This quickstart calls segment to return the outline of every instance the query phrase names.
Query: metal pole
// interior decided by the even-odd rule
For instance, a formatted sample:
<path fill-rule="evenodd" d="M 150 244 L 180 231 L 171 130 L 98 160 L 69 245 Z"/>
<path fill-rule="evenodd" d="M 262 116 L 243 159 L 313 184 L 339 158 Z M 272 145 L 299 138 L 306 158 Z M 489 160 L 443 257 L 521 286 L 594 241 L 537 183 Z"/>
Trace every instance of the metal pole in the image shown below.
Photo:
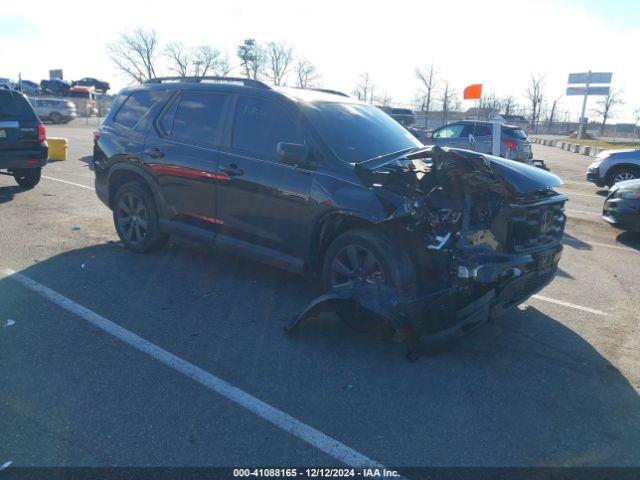
<path fill-rule="evenodd" d="M 591 71 L 589 71 L 587 75 L 587 81 L 586 85 L 585 94 L 583 100 L 581 116 L 579 120 L 579 124 L 578 128 L 577 137 L 578 140 L 582 139 L 583 133 L 585 127 L 584 123 L 584 119 L 586 111 L 586 107 L 588 94 L 591 77 Z"/>

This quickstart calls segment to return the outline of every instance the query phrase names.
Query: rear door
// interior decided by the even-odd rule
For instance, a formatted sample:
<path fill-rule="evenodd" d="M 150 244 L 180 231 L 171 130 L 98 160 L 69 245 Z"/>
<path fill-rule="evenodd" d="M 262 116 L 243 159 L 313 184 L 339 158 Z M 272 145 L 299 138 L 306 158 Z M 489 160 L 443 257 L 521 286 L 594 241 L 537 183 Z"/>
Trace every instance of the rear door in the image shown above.
<path fill-rule="evenodd" d="M 147 137 L 143 154 L 143 160 L 157 178 L 159 190 L 171 219 L 191 224 L 206 229 L 215 230 L 220 221 L 216 215 L 216 202 L 215 189 L 220 180 L 228 177 L 218 174 L 218 154 L 217 150 L 221 140 L 223 126 L 230 98 L 228 94 L 200 90 L 198 91 L 182 91 L 175 96 L 158 118 L 153 129 Z"/>
<path fill-rule="evenodd" d="M 483 124 L 467 124 L 463 132 L 463 137 L 469 138 L 471 134 L 472 141 L 469 145 L 469 149 L 482 153 L 492 154 L 493 141 L 492 128 Z"/>

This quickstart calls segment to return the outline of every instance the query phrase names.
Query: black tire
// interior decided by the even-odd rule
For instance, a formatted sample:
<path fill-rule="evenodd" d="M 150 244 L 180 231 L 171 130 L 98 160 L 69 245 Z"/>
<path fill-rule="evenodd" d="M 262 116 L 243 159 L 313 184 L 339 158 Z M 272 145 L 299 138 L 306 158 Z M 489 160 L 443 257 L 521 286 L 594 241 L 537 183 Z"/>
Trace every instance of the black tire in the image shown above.
<path fill-rule="evenodd" d="M 394 247 L 392 241 L 382 233 L 361 229 L 354 229 L 346 232 L 337 237 L 328 248 L 323 259 L 322 280 L 323 291 L 328 291 L 341 283 L 342 279 L 350 275 L 341 268 L 337 268 L 336 260 L 344 259 L 343 264 L 350 270 L 354 263 L 347 260 L 353 253 L 352 247 L 356 250 L 357 262 L 372 264 L 365 252 L 372 254 L 380 267 L 382 276 L 368 272 L 364 265 L 360 265 L 360 274 L 354 277 L 373 282 L 379 281 L 395 288 L 400 294 L 411 295 L 415 293 L 415 272 L 412 261 L 407 254 Z M 373 271 L 377 270 L 375 266 L 370 268 Z"/>
<path fill-rule="evenodd" d="M 38 168 L 24 169 L 19 169 L 13 170 L 13 177 L 20 187 L 27 189 L 33 188 L 40 182 L 41 178 L 41 170 L 42 170 L 39 166 Z"/>
<path fill-rule="evenodd" d="M 50 112 L 49 119 L 50 121 L 55 124 L 59 124 L 62 123 L 63 119 L 62 115 L 60 113 L 56 112 L 52 112 L 51 114 Z"/>
<path fill-rule="evenodd" d="M 612 172 L 608 174 L 607 185 L 610 187 L 617 183 L 621 181 L 635 179 L 640 178 L 640 169 L 636 168 L 632 166 L 623 166 L 621 167 L 615 168 Z"/>
<path fill-rule="evenodd" d="M 123 244 L 130 250 L 137 253 L 147 253 L 160 248 L 167 242 L 168 236 L 159 229 L 159 218 L 154 198 L 146 185 L 140 182 L 130 182 L 119 187 L 116 193 L 113 204 L 113 218 L 116 231 Z"/>

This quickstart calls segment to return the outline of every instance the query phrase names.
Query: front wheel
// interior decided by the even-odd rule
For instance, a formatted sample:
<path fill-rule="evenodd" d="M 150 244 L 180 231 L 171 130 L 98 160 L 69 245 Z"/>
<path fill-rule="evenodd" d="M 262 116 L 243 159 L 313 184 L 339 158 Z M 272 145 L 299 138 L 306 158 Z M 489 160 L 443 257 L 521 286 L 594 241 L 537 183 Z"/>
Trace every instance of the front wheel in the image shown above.
<path fill-rule="evenodd" d="M 49 118 L 53 124 L 58 124 L 62 123 L 63 119 L 61 114 L 57 112 L 52 112 L 49 116 Z"/>
<path fill-rule="evenodd" d="M 406 294 L 411 293 L 415 287 L 415 272 L 411 261 L 407 254 L 395 248 L 390 239 L 378 232 L 360 229 L 354 229 L 346 232 L 336 238 L 328 248 L 324 258 L 322 278 L 323 290 L 327 291 L 337 288 L 348 287 L 357 283 L 372 284 L 382 284 L 390 286 L 400 293 Z"/>
<path fill-rule="evenodd" d="M 610 187 L 619 182 L 640 178 L 640 175 L 638 170 L 631 167 L 624 167 L 617 169 L 610 175 L 607 183 Z"/>
<path fill-rule="evenodd" d="M 41 168 L 32 168 L 30 169 L 17 169 L 13 171 L 13 175 L 15 180 L 20 187 L 29 189 L 33 188 L 40 182 L 41 178 Z"/>
<path fill-rule="evenodd" d="M 150 252 L 164 245 L 168 239 L 167 235 L 160 230 L 159 219 L 154 199 L 151 193 L 144 184 L 137 182 L 132 182 L 123 185 L 117 190 L 114 201 L 113 218 L 117 233 L 122 242 L 128 249 L 138 253 L 145 253 Z"/>

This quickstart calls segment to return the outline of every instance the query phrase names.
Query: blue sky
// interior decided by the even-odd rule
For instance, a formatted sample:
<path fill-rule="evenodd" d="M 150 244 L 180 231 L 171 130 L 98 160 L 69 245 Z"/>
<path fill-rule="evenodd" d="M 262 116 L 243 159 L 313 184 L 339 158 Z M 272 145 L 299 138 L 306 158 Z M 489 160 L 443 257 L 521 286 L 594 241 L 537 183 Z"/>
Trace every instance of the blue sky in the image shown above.
<path fill-rule="evenodd" d="M 326 0 L 322 2 L 293 0 L 271 1 L 246 0 L 239 2 L 155 1 L 152 10 L 149 2 L 113 0 L 101 8 L 50 8 L 50 1 L 32 0 L 26 4 L 14 2 L 3 5 L 0 15 L 0 76 L 17 78 L 19 71 L 26 78 L 38 81 L 46 77 L 50 68 L 63 68 L 66 78 L 93 76 L 109 80 L 117 89 L 127 84 L 109 58 L 106 46 L 122 32 L 140 26 L 157 29 L 162 44 L 179 40 L 188 45 L 210 45 L 227 52 L 236 71 L 235 47 L 245 38 L 254 37 L 263 42 L 273 40 L 286 42 L 318 66 L 325 87 L 352 91 L 361 72 L 369 72 L 379 91 L 385 92 L 397 103 L 411 103 L 419 86 L 414 75 L 415 67 L 436 63 L 440 87 L 447 81 L 458 90 L 471 83 L 483 82 L 487 91 L 502 96 L 513 94 L 522 104 L 531 73 L 546 73 L 545 93 L 549 103 L 565 92 L 567 73 L 579 71 L 613 71 L 613 89 L 623 90 L 624 106 L 619 109 L 616 121 L 633 121 L 633 110 L 640 108 L 640 84 L 638 80 L 637 49 L 640 44 L 640 4 L 631 0 L 559 0 L 519 1 L 495 0 L 419 1 L 375 2 Z M 576 116 L 580 106 L 580 99 L 563 97 L 560 101 L 560 110 Z M 595 105 L 595 100 L 590 100 L 589 110 Z"/>

